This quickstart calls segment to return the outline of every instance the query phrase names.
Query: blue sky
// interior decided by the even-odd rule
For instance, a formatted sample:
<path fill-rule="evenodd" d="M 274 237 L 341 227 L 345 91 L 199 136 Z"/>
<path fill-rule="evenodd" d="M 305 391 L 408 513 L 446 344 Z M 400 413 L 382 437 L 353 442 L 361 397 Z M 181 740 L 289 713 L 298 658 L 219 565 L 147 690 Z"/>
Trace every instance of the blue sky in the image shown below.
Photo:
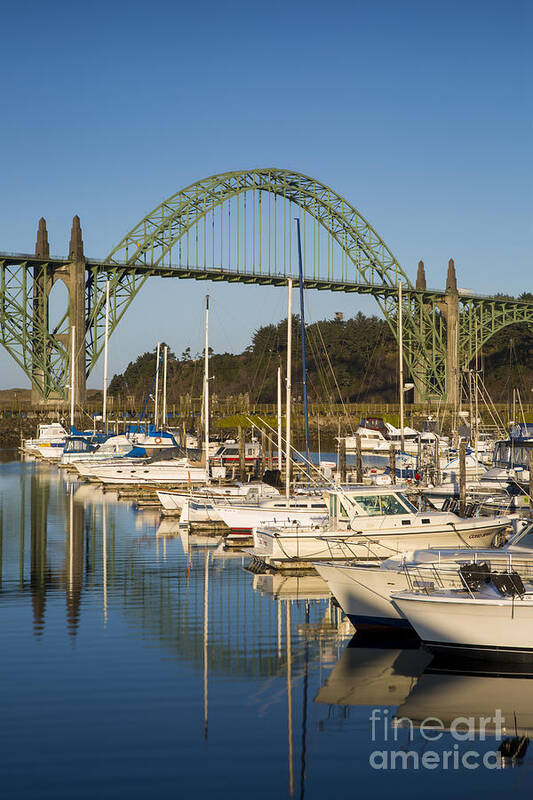
<path fill-rule="evenodd" d="M 349 199 L 372 223 L 413 278 L 419 258 L 424 258 L 430 286 L 444 286 L 447 259 L 455 258 L 459 285 L 483 292 L 531 290 L 532 178 L 532 14 L 526 2 L 349 2 L 151 2 L 36 3 L 23 1 L 3 8 L 1 151 L 0 251 L 32 251 L 39 216 L 46 216 L 52 253 L 65 253 L 73 214 L 81 216 L 86 255 L 104 257 L 131 227 L 159 202 L 193 181 L 217 172 L 260 166 L 289 167 L 321 180 Z M 208 285 L 191 281 L 150 281 L 111 340 L 110 369 L 116 372 L 162 338 L 179 354 L 187 346 L 198 352 L 202 345 L 202 301 Z M 207 288 L 213 298 L 212 343 L 215 351 L 241 351 L 258 325 L 281 319 L 286 307 L 282 290 L 215 284 Z M 330 317 L 337 309 L 349 314 L 378 310 L 371 298 L 309 293 L 309 320 Z M 28 385 L 25 377 L 3 349 L 0 353 L 0 388 Z M 101 386 L 101 364 L 89 382 Z"/>

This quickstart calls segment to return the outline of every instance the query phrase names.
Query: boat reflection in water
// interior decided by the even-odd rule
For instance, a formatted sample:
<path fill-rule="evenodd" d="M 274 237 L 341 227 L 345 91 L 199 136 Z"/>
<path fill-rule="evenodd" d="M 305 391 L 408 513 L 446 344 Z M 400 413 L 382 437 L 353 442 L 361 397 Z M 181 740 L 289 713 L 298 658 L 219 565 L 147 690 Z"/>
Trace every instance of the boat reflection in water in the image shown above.
<path fill-rule="evenodd" d="M 502 672 L 497 672 L 498 665 L 481 663 L 468 666 L 472 671 L 464 672 L 464 662 L 454 662 L 449 659 L 435 658 L 419 678 L 411 693 L 398 708 L 394 722 L 400 726 L 411 725 L 418 728 L 428 721 L 430 726 L 437 720 L 441 729 L 445 731 L 462 731 L 471 733 L 474 740 L 489 737 L 497 742 L 503 766 L 512 766 L 525 757 L 533 730 L 533 673 L 531 666 L 502 664 Z"/>
<path fill-rule="evenodd" d="M 315 702 L 344 708 L 359 707 L 367 712 L 370 738 L 378 746 L 393 750 L 401 745 L 404 753 L 422 753 L 429 747 L 436 750 L 452 745 L 451 756 L 457 751 L 458 764 L 462 757 L 473 751 L 480 758 L 486 753 L 499 768 L 519 765 L 526 755 L 533 728 L 533 671 L 522 665 L 511 666 L 503 664 L 501 673 L 496 665 L 472 664 L 468 673 L 464 673 L 464 663 L 434 657 L 414 642 L 411 646 L 384 646 L 385 640 L 356 634 L 316 696 Z"/>
<path fill-rule="evenodd" d="M 395 707 L 404 702 L 416 684 L 417 680 L 431 660 L 431 656 L 414 644 L 410 647 L 401 641 L 397 647 L 383 647 L 383 641 L 356 634 L 349 646 L 345 649 L 340 659 L 316 697 L 314 702 L 343 706 L 384 706 Z"/>
<path fill-rule="evenodd" d="M 373 708 L 389 708 L 389 721 L 402 710 L 416 721 L 434 707 L 445 721 L 449 694 L 459 699 L 449 705 L 453 714 L 463 701 L 463 692 L 440 693 L 427 653 L 403 643 L 376 643 L 357 636 L 346 649 L 348 627 L 325 586 L 316 576 L 255 575 L 243 569 L 244 554 L 222 550 L 217 537 L 180 534 L 179 526 L 163 527 L 151 511 L 142 511 L 95 486 L 82 486 L 44 463 L 16 462 L 0 465 L 0 576 L 3 646 L 0 673 L 6 691 L 2 709 L 0 780 L 6 796 L 34 800 L 41 785 L 57 800 L 75 795 L 83 778 L 82 797 L 116 796 L 142 800 L 152 788 L 154 796 L 170 796 L 178 785 L 184 797 L 213 798 L 224 784 L 224 796 L 243 797 L 252 792 L 257 800 L 290 796 L 316 798 L 353 796 L 353 781 L 345 768 L 347 762 L 364 779 L 376 776 L 364 748 L 370 743 L 369 718 Z M 470 713 L 466 702 L 487 694 L 510 716 L 515 702 L 505 684 L 524 686 L 514 728 L 518 737 L 526 733 L 528 700 L 526 678 L 490 676 L 488 688 L 464 691 L 464 714 Z M 448 774 L 448 793 L 463 797 L 463 775 Z M 360 710 L 338 721 L 330 708 L 354 709 Z M 396 790 L 397 775 L 390 775 L 386 795 Z M 100 764 L 99 769 L 87 770 L 88 753 Z M 412 790 L 412 778 L 404 774 L 404 790 Z M 27 752 L 36 754 L 29 765 Z"/>

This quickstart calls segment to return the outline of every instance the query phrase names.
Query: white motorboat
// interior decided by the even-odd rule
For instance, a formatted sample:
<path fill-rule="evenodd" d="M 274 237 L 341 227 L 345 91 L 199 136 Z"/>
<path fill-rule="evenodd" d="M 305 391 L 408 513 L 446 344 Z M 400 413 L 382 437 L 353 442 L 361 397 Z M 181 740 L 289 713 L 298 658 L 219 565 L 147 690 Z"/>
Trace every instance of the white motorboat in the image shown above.
<path fill-rule="evenodd" d="M 213 509 L 228 527 L 235 533 L 249 534 L 256 526 L 264 524 L 271 524 L 283 526 L 319 525 L 328 521 L 328 506 L 321 493 L 294 495 L 288 499 L 281 496 L 256 503 L 249 503 L 231 504 L 224 502 L 213 502 Z"/>
<path fill-rule="evenodd" d="M 533 582 L 523 582 L 517 572 L 491 573 L 489 577 L 478 589 L 468 584 L 460 588 L 444 589 L 434 589 L 427 585 L 418 591 L 403 591 L 391 593 L 391 597 L 428 649 L 434 652 L 446 652 L 477 660 L 503 660 L 520 661 L 533 659 Z"/>
<path fill-rule="evenodd" d="M 358 628 L 366 627 L 409 628 L 409 623 L 391 600 L 392 593 L 426 585 L 433 586 L 459 587 L 463 585 L 458 571 L 461 566 L 474 560 L 488 563 L 492 569 L 504 569 L 512 567 L 533 578 L 533 524 L 526 524 L 510 541 L 505 547 L 485 550 L 462 548 L 438 549 L 434 548 L 419 550 L 374 563 L 316 564 L 317 571 L 326 581 L 332 593 L 350 620 Z"/>
<path fill-rule="evenodd" d="M 238 467 L 240 462 L 239 444 L 234 440 L 228 440 L 222 444 L 218 446 L 211 460 L 214 465 L 229 467 Z M 254 466 L 261 457 L 261 445 L 256 441 L 244 442 L 244 457 L 245 465 Z"/>
<path fill-rule="evenodd" d="M 164 512 L 171 513 L 181 513 L 186 501 L 191 501 L 198 507 L 195 521 L 204 521 L 221 520 L 213 508 L 213 501 L 219 501 L 223 500 L 228 503 L 236 502 L 243 503 L 253 502 L 270 497 L 279 497 L 279 490 L 265 483 L 260 483 L 239 484 L 228 486 L 220 486 L 212 485 L 192 490 L 158 490 L 157 495 Z M 204 519 L 200 519 L 201 508 L 205 508 Z"/>
<path fill-rule="evenodd" d="M 344 437 L 347 452 L 352 453 L 356 452 L 357 442 L 357 436 L 359 436 L 362 452 L 381 454 L 388 454 L 393 446 L 397 452 L 403 452 L 413 456 L 418 454 L 420 445 L 422 453 L 433 456 L 437 445 L 440 458 L 446 458 L 449 450 L 449 441 L 447 437 L 443 437 L 434 432 L 426 431 L 421 433 L 412 427 L 404 426 L 403 433 L 403 450 L 402 446 L 402 431 L 390 423 L 383 421 L 380 417 L 375 419 L 363 420 L 364 424 L 358 427 L 355 434 Z"/>
<path fill-rule="evenodd" d="M 60 458 L 60 466 L 70 466 L 77 468 L 77 464 L 92 464 L 101 463 L 104 461 L 124 457 L 133 450 L 134 446 L 131 441 L 126 435 L 112 436 L 100 445 L 94 444 L 90 439 L 90 437 L 74 436 L 68 438 Z"/>
<path fill-rule="evenodd" d="M 453 513 L 433 511 L 419 512 L 401 489 L 394 487 L 372 487 L 360 486 L 356 488 L 328 490 L 330 519 L 329 525 L 306 527 L 294 525 L 283 528 L 258 524 L 253 533 L 254 543 L 253 554 L 271 564 L 278 565 L 292 561 L 380 560 L 411 550 L 428 547 L 486 547 L 512 523 L 508 517 L 462 518 Z"/>
<path fill-rule="evenodd" d="M 98 481 L 106 485 L 130 485 L 157 484 L 205 483 L 208 477 L 205 468 L 191 462 L 185 458 L 176 458 L 141 464 L 124 464 L 119 461 L 115 465 L 104 462 L 99 465 L 93 465 L 89 475 L 90 479 Z"/>
<path fill-rule="evenodd" d="M 404 442 L 403 452 L 412 455 L 417 455 L 419 451 L 419 442 L 421 453 L 426 456 L 433 457 L 437 446 L 440 458 L 447 458 L 449 450 L 449 440 L 445 437 L 441 437 L 437 433 L 428 431 L 420 433 L 417 430 L 405 425 L 403 434 Z M 389 423 L 384 423 L 387 432 L 385 443 L 380 442 L 376 449 L 377 453 L 383 451 L 388 453 L 393 446 L 397 452 L 402 450 L 402 433 L 400 428 L 397 428 Z"/>
<path fill-rule="evenodd" d="M 112 464 L 118 459 L 130 457 L 134 464 L 136 459 L 147 459 L 158 455 L 171 448 L 178 448 L 177 442 L 171 433 L 155 429 L 153 425 L 145 426 L 132 425 L 127 428 L 125 433 L 111 436 L 96 448 L 89 442 L 84 442 L 82 437 L 67 443 L 60 463 L 72 465 L 84 477 L 90 476 L 92 465 L 100 465 L 106 462 Z M 180 449 L 181 454 L 186 452 Z"/>
<path fill-rule="evenodd" d="M 356 452 L 357 440 L 358 436 L 360 440 L 362 452 L 375 452 L 381 449 L 389 449 L 389 444 L 382 431 L 360 426 L 354 435 L 349 435 L 345 437 L 346 452 Z"/>
<path fill-rule="evenodd" d="M 497 441 L 494 448 L 493 461 L 492 467 L 484 473 L 479 483 L 479 488 L 486 491 L 505 490 L 511 486 L 515 488 L 520 487 L 527 491 L 529 484 L 529 454 L 533 446 L 533 438 L 513 438 Z"/>
<path fill-rule="evenodd" d="M 53 423 L 40 424 L 38 427 L 38 433 L 36 438 L 24 440 L 22 450 L 28 454 L 39 456 L 48 460 L 58 460 L 61 456 L 67 439 L 68 433 L 61 423 L 55 422 Z"/>

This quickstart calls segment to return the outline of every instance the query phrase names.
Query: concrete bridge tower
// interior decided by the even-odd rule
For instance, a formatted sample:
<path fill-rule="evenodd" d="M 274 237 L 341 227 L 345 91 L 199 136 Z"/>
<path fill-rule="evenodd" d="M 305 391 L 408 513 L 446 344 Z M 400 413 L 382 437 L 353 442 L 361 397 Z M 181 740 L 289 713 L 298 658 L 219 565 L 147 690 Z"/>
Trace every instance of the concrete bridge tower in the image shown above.
<path fill-rule="evenodd" d="M 41 365 L 46 363 L 49 356 L 49 315 L 48 311 L 50 291 L 57 280 L 62 280 L 67 287 L 69 307 L 68 306 L 69 330 L 68 334 L 54 334 L 55 338 L 60 341 L 68 352 L 69 374 L 67 381 L 69 385 L 73 373 L 76 402 L 83 404 L 86 400 L 85 299 L 86 265 L 80 220 L 76 214 L 73 219 L 69 248 L 69 263 L 53 269 L 46 278 L 38 268 L 34 268 L 33 289 L 33 346 L 34 362 L 33 375 L 39 384 L 44 385 L 44 369 Z M 41 218 L 39 222 L 35 252 L 36 257 L 44 260 L 50 257 L 48 237 L 45 219 Z M 45 402 L 37 389 L 32 386 L 32 402 L 36 404 Z M 74 364 L 71 364 L 72 343 L 71 339 L 73 326 L 75 328 L 74 337 Z M 50 400 L 56 402 L 59 398 L 50 396 Z"/>

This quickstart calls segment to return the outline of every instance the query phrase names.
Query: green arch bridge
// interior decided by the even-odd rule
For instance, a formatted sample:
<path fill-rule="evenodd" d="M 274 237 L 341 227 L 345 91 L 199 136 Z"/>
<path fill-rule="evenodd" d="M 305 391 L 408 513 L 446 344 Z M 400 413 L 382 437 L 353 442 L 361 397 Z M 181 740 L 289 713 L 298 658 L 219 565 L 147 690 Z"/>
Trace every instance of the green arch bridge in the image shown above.
<path fill-rule="evenodd" d="M 86 380 L 102 351 L 104 341 L 106 280 L 110 280 L 111 299 L 110 324 L 111 334 L 146 281 L 154 276 L 281 286 L 298 273 L 292 222 L 296 215 L 301 221 L 305 287 L 311 289 L 372 294 L 396 335 L 399 280 L 403 283 L 404 357 L 421 400 L 436 396 L 454 404 L 458 400 L 461 372 L 468 368 L 475 354 L 494 333 L 515 322 L 533 323 L 533 303 L 477 295 L 458 290 L 453 261 L 449 263 L 445 290 L 427 289 L 422 261 L 414 284 L 379 234 L 355 207 L 331 188 L 308 176 L 288 170 L 268 168 L 223 173 L 201 180 L 176 193 L 152 210 L 124 237 L 103 261 L 85 257 L 79 218 L 74 216 L 68 258 L 51 258 L 45 221 L 40 219 L 35 254 L 0 253 L 0 340 L 31 380 L 34 400 L 67 399 L 71 340 L 74 335 L 74 381 L 80 403 L 84 400 Z M 68 304 L 57 324 L 50 330 L 49 293 L 58 280 L 68 288 Z"/>

